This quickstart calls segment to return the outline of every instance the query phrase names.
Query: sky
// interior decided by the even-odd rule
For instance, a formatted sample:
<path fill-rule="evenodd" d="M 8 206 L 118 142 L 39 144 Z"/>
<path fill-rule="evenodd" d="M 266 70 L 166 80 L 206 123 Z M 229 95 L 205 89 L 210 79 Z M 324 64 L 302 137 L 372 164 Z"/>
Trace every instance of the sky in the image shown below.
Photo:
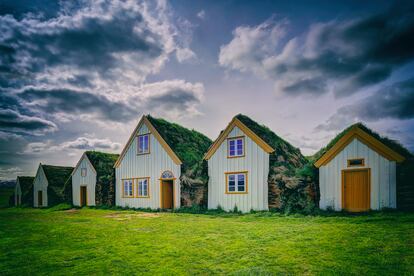
<path fill-rule="evenodd" d="M 311 155 L 327 144 L 335 135 L 351 124 L 361 122 L 384 136 L 397 140 L 410 150 L 414 152 L 414 4 L 402 1 L 200 1 L 80 1 L 2 0 L 0 4 L 0 180 L 13 179 L 18 175 L 34 175 L 39 163 L 57 165 L 74 166 L 85 150 L 120 153 L 142 114 L 151 114 L 199 131 L 214 140 L 236 114 L 242 113 L 265 125 L 307 155 Z"/>

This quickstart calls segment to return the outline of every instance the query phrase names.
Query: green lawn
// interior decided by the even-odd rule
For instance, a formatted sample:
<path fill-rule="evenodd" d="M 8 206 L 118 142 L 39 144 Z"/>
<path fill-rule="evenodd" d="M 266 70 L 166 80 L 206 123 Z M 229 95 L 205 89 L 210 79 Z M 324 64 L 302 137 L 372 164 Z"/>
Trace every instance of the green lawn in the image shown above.
<path fill-rule="evenodd" d="M 0 208 L 1 208 L 9 206 L 9 200 L 10 196 L 14 193 L 14 188 L 10 188 L 0 187 Z"/>
<path fill-rule="evenodd" d="M 380 213 L 357 216 L 286 216 L 269 213 L 241 215 L 202 215 L 167 213 L 146 213 L 130 211 L 96 210 L 90 209 L 60 211 L 11 208 L 0 210 L 0 274 L 26 275 L 31 274 L 142 274 L 211 274 L 264 275 L 277 273 L 300 274 L 414 274 L 414 214 L 400 213 Z"/>

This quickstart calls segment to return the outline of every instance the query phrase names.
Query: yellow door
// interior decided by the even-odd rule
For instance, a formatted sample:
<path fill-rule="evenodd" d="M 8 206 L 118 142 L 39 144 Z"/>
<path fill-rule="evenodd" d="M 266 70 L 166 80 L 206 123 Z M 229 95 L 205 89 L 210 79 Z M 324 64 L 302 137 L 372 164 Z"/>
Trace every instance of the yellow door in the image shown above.
<path fill-rule="evenodd" d="M 352 212 L 361 212 L 366 211 L 370 209 L 370 169 L 363 169 L 359 170 L 343 170 L 342 191 L 342 195 L 343 209 Z"/>
<path fill-rule="evenodd" d="M 173 207 L 173 182 L 171 181 L 162 181 L 162 208 L 167 209 L 172 209 Z"/>

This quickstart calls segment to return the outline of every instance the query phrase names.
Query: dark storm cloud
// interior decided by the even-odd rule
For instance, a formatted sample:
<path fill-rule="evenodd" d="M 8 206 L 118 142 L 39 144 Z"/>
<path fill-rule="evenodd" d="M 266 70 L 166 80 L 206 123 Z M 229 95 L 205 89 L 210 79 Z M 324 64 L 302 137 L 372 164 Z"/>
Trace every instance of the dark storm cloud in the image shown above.
<path fill-rule="evenodd" d="M 53 131 L 57 129 L 57 127 L 54 123 L 44 119 L 37 117 L 24 115 L 15 110 L 7 109 L 0 109 L 0 130 L 13 132 L 14 133 L 26 133 L 35 134 L 44 132 Z"/>
<path fill-rule="evenodd" d="M 104 96 L 87 92 L 82 92 L 66 89 L 55 89 L 49 90 L 31 89 L 27 89 L 17 95 L 27 103 L 30 103 L 30 107 L 39 109 L 48 114 L 65 113 L 78 115 L 81 114 L 95 114 L 98 118 L 114 121 L 118 121 L 129 120 L 135 118 L 137 113 L 132 106 L 126 104 L 121 102 L 113 101 Z"/>
<path fill-rule="evenodd" d="M 316 130 L 335 130 L 344 128 L 347 125 L 358 120 L 371 121 L 375 121 L 388 118 L 404 120 L 414 118 L 414 77 L 408 80 L 396 83 L 388 87 L 381 89 L 372 95 L 363 99 L 355 104 L 342 107 L 332 116 L 328 119 L 326 123 L 318 126 Z"/>
<path fill-rule="evenodd" d="M 332 89 L 337 96 L 345 96 L 356 92 L 362 88 L 377 84 L 387 79 L 396 69 L 414 60 L 414 4 L 402 3 L 383 13 L 351 20 L 312 24 L 305 36 L 289 38 L 286 43 L 282 44 L 289 31 L 283 20 L 278 22 L 272 18 L 258 26 L 250 27 L 239 27 L 233 33 L 233 40 L 228 44 L 221 47 L 219 61 L 222 66 L 244 72 L 251 71 L 263 77 L 267 77 L 274 80 L 278 89 L 292 95 L 303 94 L 322 94 Z"/>
<path fill-rule="evenodd" d="M 146 103 L 149 108 L 156 107 L 163 105 L 169 106 L 175 108 L 183 108 L 189 104 L 199 103 L 200 100 L 194 92 L 195 91 L 181 90 L 173 90 L 175 89 L 167 91 L 169 92 L 164 94 L 151 96 L 147 99 Z"/>

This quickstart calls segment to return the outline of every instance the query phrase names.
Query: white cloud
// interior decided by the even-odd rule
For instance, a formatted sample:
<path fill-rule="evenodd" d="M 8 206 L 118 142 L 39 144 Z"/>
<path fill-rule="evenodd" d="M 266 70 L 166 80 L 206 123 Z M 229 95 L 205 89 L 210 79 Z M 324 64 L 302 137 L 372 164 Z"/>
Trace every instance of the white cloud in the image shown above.
<path fill-rule="evenodd" d="M 204 10 L 202 10 L 197 13 L 197 17 L 201 19 L 205 19 L 206 13 Z"/>

